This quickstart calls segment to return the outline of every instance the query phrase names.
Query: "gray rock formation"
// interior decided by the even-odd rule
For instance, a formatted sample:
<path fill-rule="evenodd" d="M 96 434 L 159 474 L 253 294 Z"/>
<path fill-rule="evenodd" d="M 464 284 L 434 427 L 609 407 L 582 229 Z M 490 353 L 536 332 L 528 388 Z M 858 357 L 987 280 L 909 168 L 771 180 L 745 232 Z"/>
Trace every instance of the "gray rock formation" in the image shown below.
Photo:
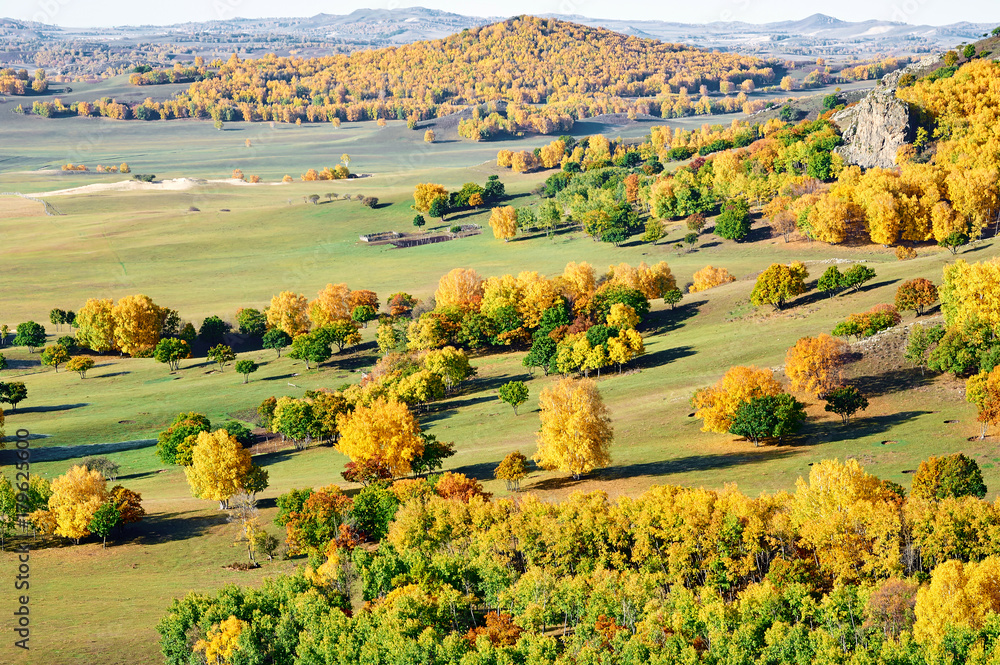
<path fill-rule="evenodd" d="M 916 128 L 914 116 L 907 103 L 900 100 L 895 95 L 900 77 L 905 73 L 921 69 L 937 57 L 933 56 L 884 76 L 872 91 L 856 105 L 839 112 L 832 117 L 833 122 L 840 127 L 845 144 L 836 150 L 848 164 L 855 164 L 865 168 L 891 168 L 895 166 L 896 153 L 903 144 L 912 141 Z"/>

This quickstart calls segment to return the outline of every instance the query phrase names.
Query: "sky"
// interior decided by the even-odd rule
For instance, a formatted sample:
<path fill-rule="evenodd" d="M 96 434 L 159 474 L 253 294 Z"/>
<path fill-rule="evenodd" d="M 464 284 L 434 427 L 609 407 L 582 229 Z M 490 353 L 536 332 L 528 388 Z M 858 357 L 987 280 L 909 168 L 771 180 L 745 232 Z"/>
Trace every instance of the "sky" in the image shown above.
<path fill-rule="evenodd" d="M 345 14 L 359 8 L 394 9 L 407 6 L 423 6 L 473 16 L 507 16 L 525 13 L 538 14 L 576 14 L 593 18 L 650 19 L 692 23 L 737 20 L 755 23 L 803 18 L 812 13 L 820 12 L 851 21 L 877 19 L 919 24 L 942 25 L 961 21 L 1000 23 L 1000 3 L 995 0 L 841 0 L 835 4 L 794 0 L 617 0 L 491 0 L 471 2 L 467 0 L 342 0 L 338 1 L 302 0 L 286 5 L 268 0 L 169 0 L 165 2 L 145 2 L 133 0 L 0 0 L 0 16 L 74 27 L 150 24 L 158 25 L 239 17 L 310 16 L 318 13 Z"/>

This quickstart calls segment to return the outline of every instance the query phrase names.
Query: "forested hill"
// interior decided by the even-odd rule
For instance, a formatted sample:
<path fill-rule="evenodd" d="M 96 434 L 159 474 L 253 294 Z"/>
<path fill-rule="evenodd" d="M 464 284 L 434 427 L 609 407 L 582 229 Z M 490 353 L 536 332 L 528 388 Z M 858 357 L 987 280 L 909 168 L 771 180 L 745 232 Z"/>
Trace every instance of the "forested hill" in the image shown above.
<path fill-rule="evenodd" d="M 527 115 L 549 117 L 550 121 L 533 123 L 522 117 L 511 122 L 541 131 L 560 131 L 576 112 L 568 106 L 599 104 L 598 113 L 609 105 L 608 99 L 646 97 L 685 90 L 695 95 L 703 84 L 710 91 L 751 80 L 754 86 L 774 82 L 775 72 L 767 62 L 755 57 L 709 51 L 630 36 L 558 20 L 523 16 L 487 26 L 468 29 L 446 38 L 381 49 L 309 59 L 271 56 L 245 61 L 234 56 L 215 71 L 204 67 L 186 92 L 156 112 L 169 118 L 208 115 L 225 120 L 331 121 L 335 118 L 347 121 L 371 119 L 423 119 L 454 112 L 456 106 L 508 100 L 516 105 L 563 102 L 558 112 L 554 107 L 542 111 L 525 109 Z M 139 84 L 159 82 L 154 71 L 134 79 Z"/>

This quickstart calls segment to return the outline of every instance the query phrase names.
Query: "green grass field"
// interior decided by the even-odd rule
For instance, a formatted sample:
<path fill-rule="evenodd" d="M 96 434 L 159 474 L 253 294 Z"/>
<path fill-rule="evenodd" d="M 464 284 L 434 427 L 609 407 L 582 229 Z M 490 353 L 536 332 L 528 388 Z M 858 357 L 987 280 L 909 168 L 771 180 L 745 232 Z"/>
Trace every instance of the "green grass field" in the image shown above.
<path fill-rule="evenodd" d="M 273 181 L 290 172 L 297 181 L 286 185 L 234 186 L 214 183 L 184 191 L 92 193 L 46 197 L 63 215 L 41 216 L 21 199 L 0 196 L 0 227 L 4 235 L 0 321 L 12 327 L 29 318 L 45 323 L 52 339 L 63 333 L 47 323 L 50 308 L 77 309 L 89 298 L 144 293 L 197 324 L 211 313 L 232 320 L 238 306 L 262 306 L 281 289 L 313 295 L 330 281 L 375 290 L 383 297 L 399 289 L 429 298 L 441 274 L 457 266 L 473 267 L 484 276 L 528 270 L 557 274 L 568 261 L 589 261 L 601 271 L 612 263 L 667 260 L 680 285 L 707 264 L 728 268 L 739 281 L 704 293 L 688 295 L 673 312 L 657 302 L 643 332 L 648 353 L 624 374 L 604 373 L 598 382 L 614 422 L 613 465 L 578 481 L 535 469 L 522 488 L 554 499 L 580 489 L 628 495 L 663 482 L 717 488 L 734 482 L 745 492 L 788 490 L 817 460 L 857 456 L 871 472 L 909 486 L 909 472 L 926 456 L 962 450 L 979 461 L 993 497 L 1000 482 L 994 441 L 967 441 L 979 430 L 958 381 L 903 368 L 888 334 L 847 371 L 872 399 L 869 411 L 848 427 L 807 397 L 811 419 L 801 436 L 787 445 L 756 448 L 730 436 L 702 433 L 688 406 L 692 391 L 714 382 L 733 364 L 781 367 L 786 350 L 802 336 L 827 332 L 846 315 L 892 299 L 899 282 L 918 275 L 940 282 L 942 266 L 954 257 L 936 248 L 921 249 L 919 258 L 901 263 L 880 247 L 836 247 L 803 241 L 785 243 L 756 230 L 750 243 L 736 244 L 706 233 L 694 251 L 680 254 L 672 247 L 685 233 L 676 225 L 657 246 L 635 243 L 617 249 L 576 232 L 498 242 L 490 233 L 407 250 L 365 245 L 357 235 L 382 230 L 411 231 L 413 184 L 432 180 L 451 188 L 499 172 L 517 206 L 538 201 L 528 194 L 547 174 L 513 175 L 488 164 L 500 144 L 442 143 L 428 146 L 398 123 L 380 131 L 371 123 L 333 128 L 260 125 L 219 132 L 206 122 L 124 123 L 88 119 L 52 121 L 16 116 L 0 126 L 0 191 L 42 192 L 126 178 L 120 175 L 41 173 L 66 161 L 91 164 L 129 162 L 135 171 L 166 177 L 225 178 L 234 167 Z M 122 465 L 121 483 L 142 493 L 149 518 L 110 547 L 41 541 L 32 556 L 33 651 L 12 663 L 82 663 L 159 662 L 155 625 L 173 597 L 231 582 L 253 583 L 302 563 L 276 560 L 249 574 L 221 568 L 244 554 L 230 545 L 235 532 L 211 502 L 192 499 L 181 470 L 163 468 L 149 447 L 109 455 Z M 215 423 L 244 414 L 269 395 L 301 395 L 306 389 L 355 382 L 375 358 L 370 326 L 361 348 L 334 358 L 317 370 L 265 350 L 246 353 L 263 365 L 246 386 L 230 365 L 220 373 L 202 358 L 186 360 L 175 375 L 151 359 L 103 357 L 87 379 L 43 366 L 25 348 L 2 349 L 11 366 L 0 379 L 25 381 L 30 395 L 7 419 L 7 432 L 26 427 L 38 448 L 152 438 L 180 411 L 202 411 Z M 519 351 L 472 359 L 479 373 L 456 394 L 420 413 L 421 425 L 458 449 L 446 468 L 479 477 L 494 494 L 506 493 L 491 471 L 510 450 L 534 453 L 538 392 L 554 378 L 526 376 Z M 808 293 L 783 312 L 755 311 L 746 304 L 755 274 L 774 261 L 805 260 L 815 280 L 831 258 L 869 261 L 879 275 L 863 292 L 827 300 Z M 273 498 L 290 488 L 337 483 L 346 458 L 329 446 L 259 456 L 272 484 L 263 494 L 264 516 L 273 517 Z M 337 162 L 343 151 L 352 155 L 351 170 L 373 177 L 346 181 L 302 183 L 297 174 Z M 527 380 L 532 396 L 517 416 L 496 398 L 497 385 L 514 377 Z M 303 196 L 330 192 L 379 196 L 380 208 L 371 210 L 354 201 L 303 204 Z M 35 463 L 31 471 L 52 479 L 74 463 L 69 461 Z M 960 255 L 970 261 L 998 256 L 995 240 Z M 0 584 L 9 584 L 16 555 L 0 554 Z M 487 211 L 454 216 L 486 227 Z M 0 601 L 0 616 L 10 616 L 14 601 L 6 592 Z M 535 138 L 505 144 L 529 147 L 546 142 Z M 93 129 L 92 148 L 79 148 Z M 639 124 L 619 133 L 647 131 Z"/>

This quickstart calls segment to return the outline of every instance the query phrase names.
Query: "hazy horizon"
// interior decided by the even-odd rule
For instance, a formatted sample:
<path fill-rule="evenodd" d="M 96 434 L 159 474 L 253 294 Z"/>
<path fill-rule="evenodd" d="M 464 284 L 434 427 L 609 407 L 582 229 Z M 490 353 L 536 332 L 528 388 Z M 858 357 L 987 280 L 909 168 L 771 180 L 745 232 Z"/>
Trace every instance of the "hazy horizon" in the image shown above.
<path fill-rule="evenodd" d="M 152 8 L 121 0 L 106 0 L 97 6 L 77 0 L 37 0 L 0 10 L 0 16 L 67 27 L 107 28 L 122 26 L 152 25 L 156 26 L 216 20 L 275 18 L 307 18 L 321 13 L 345 15 L 359 9 L 386 10 L 420 7 L 476 17 L 504 17 L 522 14 L 552 14 L 577 15 L 600 20 L 655 20 L 682 23 L 706 23 L 722 21 L 738 21 L 753 23 L 800 20 L 816 13 L 822 13 L 846 21 L 884 20 L 912 24 L 945 25 L 962 22 L 981 23 L 1000 22 L 1000 6 L 986 0 L 968 0 L 964 2 L 930 3 L 926 0 L 845 0 L 835 10 L 821 9 L 810 11 L 794 0 L 768 0 L 764 3 L 745 0 L 715 0 L 675 7 L 649 2 L 625 2 L 614 5 L 614 15 L 609 15 L 608 5 L 587 0 L 495 1 L 479 2 L 474 5 L 456 0 L 427 0 L 415 3 L 348 1 L 332 6 L 328 3 L 309 0 L 298 3 L 294 13 L 276 12 L 273 3 L 256 0 L 215 0 L 210 3 L 191 0 L 178 0 L 168 6 Z"/>

